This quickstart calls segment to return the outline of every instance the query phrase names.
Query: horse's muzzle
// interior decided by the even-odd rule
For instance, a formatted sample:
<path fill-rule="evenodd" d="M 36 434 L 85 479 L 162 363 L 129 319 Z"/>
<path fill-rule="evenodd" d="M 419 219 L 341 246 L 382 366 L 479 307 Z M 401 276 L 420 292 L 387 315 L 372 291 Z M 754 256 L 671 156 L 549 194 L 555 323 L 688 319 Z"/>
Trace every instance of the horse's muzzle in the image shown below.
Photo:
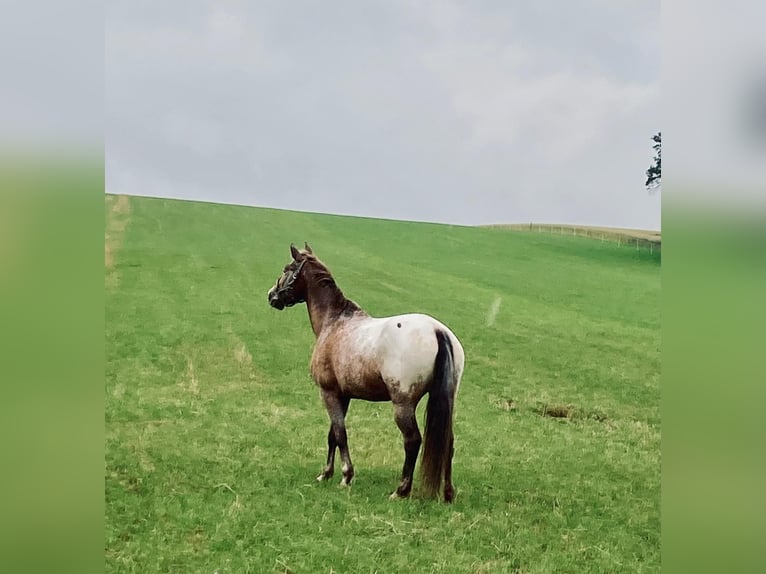
<path fill-rule="evenodd" d="M 268 293 L 268 300 L 270 305 L 274 308 L 278 310 L 282 310 L 285 308 L 285 304 L 280 299 L 275 289 L 271 289 Z"/>

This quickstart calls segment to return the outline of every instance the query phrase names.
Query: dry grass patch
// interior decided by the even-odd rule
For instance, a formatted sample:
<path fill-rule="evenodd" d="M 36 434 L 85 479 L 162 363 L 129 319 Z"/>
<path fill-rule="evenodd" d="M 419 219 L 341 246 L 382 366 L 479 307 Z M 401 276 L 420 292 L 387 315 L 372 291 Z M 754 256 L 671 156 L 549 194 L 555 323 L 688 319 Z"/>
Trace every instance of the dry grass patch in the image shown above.
<path fill-rule="evenodd" d="M 536 409 L 539 415 L 554 418 L 576 420 L 591 420 L 599 422 L 606 422 L 609 418 L 603 411 L 596 409 L 584 409 L 571 404 L 562 405 L 550 404 L 546 404 Z"/>

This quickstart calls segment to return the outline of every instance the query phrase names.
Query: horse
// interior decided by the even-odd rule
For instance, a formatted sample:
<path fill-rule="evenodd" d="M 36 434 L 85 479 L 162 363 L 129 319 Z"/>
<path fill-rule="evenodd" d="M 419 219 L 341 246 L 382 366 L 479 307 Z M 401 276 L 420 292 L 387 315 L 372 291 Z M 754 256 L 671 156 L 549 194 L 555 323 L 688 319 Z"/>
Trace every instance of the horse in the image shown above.
<path fill-rule="evenodd" d="M 452 478 L 452 462 L 454 454 L 453 414 L 455 400 L 464 371 L 465 355 L 460 341 L 448 327 L 429 315 L 414 313 L 379 318 L 371 316 L 356 303 L 345 297 L 326 265 L 317 258 L 308 244 L 301 251 L 291 242 L 290 251 L 292 258 L 267 294 L 269 304 L 275 309 L 280 310 L 306 302 L 310 322 L 316 338 L 312 354 L 310 370 L 330 419 L 330 429 L 327 436 L 328 452 L 325 466 L 316 480 L 327 481 L 334 475 L 335 452 L 339 448 L 342 464 L 341 487 L 350 485 L 355 473 L 349 452 L 345 420 L 351 399 L 379 402 L 389 401 L 393 404 L 394 419 L 403 437 L 405 457 L 400 482 L 390 499 L 407 498 L 411 492 L 416 461 L 422 444 L 421 477 L 424 496 L 437 499 L 443 480 L 445 502 L 452 502 L 455 494 Z M 416 406 L 427 392 L 429 396 L 426 409 L 424 438 L 420 432 L 416 418 Z"/>

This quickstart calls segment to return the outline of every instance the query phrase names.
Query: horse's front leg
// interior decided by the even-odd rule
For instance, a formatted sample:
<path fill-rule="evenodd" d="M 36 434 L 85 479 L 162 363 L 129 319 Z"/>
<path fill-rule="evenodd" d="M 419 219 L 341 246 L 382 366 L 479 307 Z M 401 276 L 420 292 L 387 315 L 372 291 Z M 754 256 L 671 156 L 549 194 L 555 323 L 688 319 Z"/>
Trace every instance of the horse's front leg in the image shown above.
<path fill-rule="evenodd" d="M 332 477 L 334 473 L 334 463 L 336 447 L 340 449 L 341 455 L 343 478 L 341 482 L 342 487 L 350 484 L 354 474 L 347 443 L 347 435 L 345 425 L 345 419 L 351 398 L 330 391 L 322 390 L 322 398 L 330 419 L 330 428 L 328 434 L 328 449 L 327 462 L 321 474 L 317 477 L 318 481 L 326 480 Z"/>
<path fill-rule="evenodd" d="M 394 404 L 394 413 L 396 423 L 402 434 L 404 440 L 405 460 L 403 466 L 400 484 L 395 492 L 391 496 L 392 499 L 409 496 L 412 486 L 414 470 L 422 440 L 421 434 L 418 427 L 415 412 L 416 405 L 412 403 L 404 403 L 402 404 Z"/>

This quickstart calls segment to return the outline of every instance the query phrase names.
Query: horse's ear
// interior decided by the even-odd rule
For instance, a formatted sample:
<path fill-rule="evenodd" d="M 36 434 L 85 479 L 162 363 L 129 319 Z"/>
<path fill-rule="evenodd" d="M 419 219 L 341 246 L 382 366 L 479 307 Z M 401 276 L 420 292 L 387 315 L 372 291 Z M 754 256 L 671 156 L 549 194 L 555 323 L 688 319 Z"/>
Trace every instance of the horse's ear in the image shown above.
<path fill-rule="evenodd" d="M 305 252 L 309 254 L 313 254 L 313 250 L 312 249 L 307 242 L 304 242 L 305 248 Z"/>
<path fill-rule="evenodd" d="M 301 255 L 299 251 L 296 246 L 292 243 L 291 242 L 290 248 L 291 254 L 293 258 L 293 259 L 297 261 L 300 257 Z"/>

